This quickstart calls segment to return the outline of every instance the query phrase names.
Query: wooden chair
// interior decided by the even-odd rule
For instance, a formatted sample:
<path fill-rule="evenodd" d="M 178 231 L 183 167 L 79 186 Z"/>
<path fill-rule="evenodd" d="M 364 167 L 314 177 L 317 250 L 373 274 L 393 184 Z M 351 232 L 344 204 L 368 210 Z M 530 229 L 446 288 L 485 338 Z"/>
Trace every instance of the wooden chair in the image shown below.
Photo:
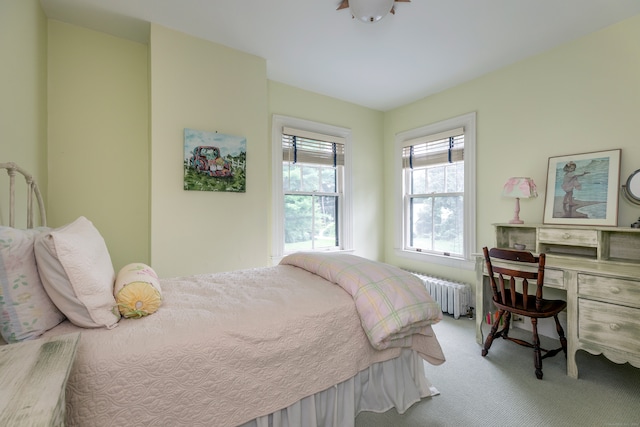
<path fill-rule="evenodd" d="M 493 296 L 493 302 L 498 311 L 493 320 L 493 325 L 482 350 L 482 356 L 486 356 L 495 338 L 501 337 L 512 341 L 518 344 L 533 348 L 535 372 L 537 378 L 542 380 L 542 359 L 554 356 L 562 350 L 566 359 L 567 349 L 567 343 L 563 329 L 558 319 L 558 313 L 566 308 L 566 302 L 561 300 L 543 300 L 543 292 L 545 261 L 545 253 L 534 256 L 531 252 L 505 249 L 483 247 L 483 251 Z M 538 318 L 554 318 L 561 345 L 561 347 L 553 350 L 541 349 L 537 329 Z M 512 314 L 529 317 L 531 321 L 533 336 L 533 343 L 508 336 Z M 535 295 L 529 295 L 529 281 L 535 281 L 536 290 Z M 493 260 L 500 261 L 498 265 L 494 265 Z M 502 322 L 503 328 L 497 331 Z"/>

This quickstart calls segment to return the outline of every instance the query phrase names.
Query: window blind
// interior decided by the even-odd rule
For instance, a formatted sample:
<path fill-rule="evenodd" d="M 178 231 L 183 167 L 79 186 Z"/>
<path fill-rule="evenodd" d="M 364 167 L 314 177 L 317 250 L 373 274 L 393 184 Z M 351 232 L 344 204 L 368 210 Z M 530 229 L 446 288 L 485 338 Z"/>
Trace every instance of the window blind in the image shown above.
<path fill-rule="evenodd" d="M 403 168 L 414 168 L 447 163 L 451 163 L 464 160 L 464 128 L 458 128 L 452 130 L 409 140 L 404 142 L 403 147 L 402 158 Z"/>
<path fill-rule="evenodd" d="M 285 127 L 283 127 L 282 142 L 283 161 L 293 163 L 300 163 L 339 166 L 344 166 L 344 138 L 321 134 Z"/>

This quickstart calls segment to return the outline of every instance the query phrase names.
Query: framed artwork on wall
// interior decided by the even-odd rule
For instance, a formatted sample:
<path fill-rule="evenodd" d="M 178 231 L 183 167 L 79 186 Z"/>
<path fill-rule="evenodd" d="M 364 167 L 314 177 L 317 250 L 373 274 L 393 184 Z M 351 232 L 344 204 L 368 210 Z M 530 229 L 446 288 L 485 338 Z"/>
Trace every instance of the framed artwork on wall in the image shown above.
<path fill-rule="evenodd" d="M 609 226 L 617 226 L 619 191 L 621 149 L 553 157 L 549 157 L 544 212 L 544 224 L 551 224 Z"/>
<path fill-rule="evenodd" d="M 184 155 L 183 159 L 184 179 L 184 190 L 236 192 L 246 192 L 246 138 L 243 137 L 184 128 Z"/>

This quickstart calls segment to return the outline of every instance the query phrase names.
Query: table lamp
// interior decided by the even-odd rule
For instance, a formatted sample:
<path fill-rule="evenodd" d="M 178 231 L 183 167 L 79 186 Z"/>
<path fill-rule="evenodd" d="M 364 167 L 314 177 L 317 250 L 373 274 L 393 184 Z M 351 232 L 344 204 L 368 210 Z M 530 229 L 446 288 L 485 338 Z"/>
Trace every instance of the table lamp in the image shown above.
<path fill-rule="evenodd" d="M 533 179 L 525 177 L 511 177 L 505 184 L 503 188 L 502 195 L 506 197 L 516 198 L 515 210 L 513 219 L 508 222 L 511 224 L 523 224 L 524 222 L 519 218 L 520 206 L 520 198 L 530 198 L 537 197 L 537 189 Z"/>

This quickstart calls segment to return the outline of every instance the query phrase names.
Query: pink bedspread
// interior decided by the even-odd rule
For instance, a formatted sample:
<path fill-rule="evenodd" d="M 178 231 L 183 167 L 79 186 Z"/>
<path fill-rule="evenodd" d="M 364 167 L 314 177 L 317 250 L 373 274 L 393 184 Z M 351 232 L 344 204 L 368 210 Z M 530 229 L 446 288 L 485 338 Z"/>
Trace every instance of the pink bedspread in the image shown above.
<path fill-rule="evenodd" d="M 124 319 L 112 330 L 78 328 L 66 321 L 46 333 L 46 337 L 80 330 L 81 337 L 67 387 L 67 426 L 127 426 L 132 424 L 162 426 L 234 426 L 273 412 L 349 378 L 374 363 L 398 357 L 401 349 L 374 350 L 364 333 L 352 299 L 343 289 L 314 274 L 293 266 L 281 265 L 273 267 L 161 280 L 164 302 L 156 313 L 140 319 Z M 444 361 L 437 339 L 432 335 L 413 342 L 413 347 L 435 365 Z"/>
<path fill-rule="evenodd" d="M 376 262 L 350 254 L 338 253 L 298 252 L 282 258 L 281 264 L 294 265 L 320 276 L 340 286 L 353 297 L 364 330 L 373 347 L 377 349 L 383 349 L 391 347 L 411 347 L 414 334 L 432 335 L 430 325 L 437 323 L 443 318 L 440 307 L 427 292 L 423 283 L 414 275 L 392 265 Z"/>

